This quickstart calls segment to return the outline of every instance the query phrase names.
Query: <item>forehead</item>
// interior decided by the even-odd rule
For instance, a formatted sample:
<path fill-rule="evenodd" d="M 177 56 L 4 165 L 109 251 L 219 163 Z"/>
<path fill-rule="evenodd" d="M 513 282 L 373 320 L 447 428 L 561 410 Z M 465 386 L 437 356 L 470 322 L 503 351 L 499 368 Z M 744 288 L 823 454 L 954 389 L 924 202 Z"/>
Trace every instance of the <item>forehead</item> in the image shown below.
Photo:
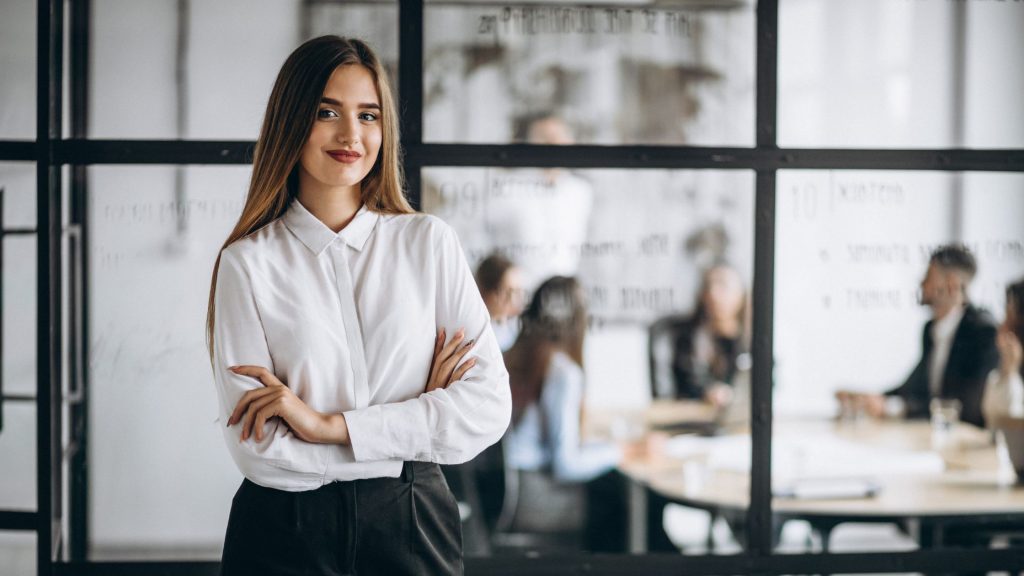
<path fill-rule="evenodd" d="M 379 103 L 374 77 L 370 70 L 361 64 L 351 64 L 337 67 L 332 73 L 325 87 L 323 96 L 341 101 L 344 105 L 366 103 Z"/>

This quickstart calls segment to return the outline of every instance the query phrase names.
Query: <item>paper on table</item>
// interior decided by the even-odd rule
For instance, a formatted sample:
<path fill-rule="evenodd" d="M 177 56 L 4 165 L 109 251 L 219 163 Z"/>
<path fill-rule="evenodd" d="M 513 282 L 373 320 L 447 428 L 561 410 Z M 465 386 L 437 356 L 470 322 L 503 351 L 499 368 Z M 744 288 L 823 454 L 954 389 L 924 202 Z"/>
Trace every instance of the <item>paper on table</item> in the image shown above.
<path fill-rule="evenodd" d="M 941 455 L 934 452 L 889 448 L 857 443 L 828 436 L 806 436 L 778 434 L 773 437 L 772 468 L 774 481 L 783 482 L 798 478 L 859 478 L 879 476 L 940 474 L 945 468 Z M 749 473 L 751 458 L 751 445 L 749 436 L 737 435 L 721 437 L 678 436 L 669 440 L 666 447 L 667 455 L 678 458 L 686 458 L 702 455 L 707 455 L 707 466 L 712 469 Z"/>

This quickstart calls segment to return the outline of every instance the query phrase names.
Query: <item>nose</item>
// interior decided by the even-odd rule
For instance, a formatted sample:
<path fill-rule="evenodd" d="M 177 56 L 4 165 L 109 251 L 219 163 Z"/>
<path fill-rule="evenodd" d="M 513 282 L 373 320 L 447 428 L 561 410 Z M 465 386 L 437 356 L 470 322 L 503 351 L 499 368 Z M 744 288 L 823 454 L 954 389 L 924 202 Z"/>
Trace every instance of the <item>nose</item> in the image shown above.
<path fill-rule="evenodd" d="M 337 130 L 335 136 L 336 140 L 340 143 L 348 143 L 353 144 L 358 141 L 359 123 L 358 119 L 350 116 L 342 118 L 337 124 Z"/>

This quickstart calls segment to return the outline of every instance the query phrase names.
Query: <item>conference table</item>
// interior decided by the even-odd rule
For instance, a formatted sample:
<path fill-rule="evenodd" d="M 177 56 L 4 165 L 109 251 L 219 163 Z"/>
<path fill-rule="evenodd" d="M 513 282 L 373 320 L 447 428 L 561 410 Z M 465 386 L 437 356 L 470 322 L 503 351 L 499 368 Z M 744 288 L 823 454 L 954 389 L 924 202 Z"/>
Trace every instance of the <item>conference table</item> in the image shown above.
<path fill-rule="evenodd" d="M 998 452 L 990 433 L 963 423 L 957 424 L 936 449 L 929 421 L 803 419 L 776 418 L 773 424 L 773 517 L 777 527 L 789 520 L 805 520 L 821 538 L 823 552 L 827 551 L 832 528 L 844 522 L 903 522 L 916 526 L 918 542 L 922 547 L 940 545 L 943 531 L 947 526 L 1024 526 L 1024 487 L 1018 485 L 1011 465 Z M 694 433 L 679 434 L 664 442 L 659 454 L 624 462 L 618 468 L 630 483 L 630 546 L 632 552 L 646 551 L 646 529 L 650 520 L 647 502 L 650 497 L 705 510 L 742 525 L 749 501 L 750 435 L 746 424 L 736 423 L 711 436 Z M 700 429 L 715 422 L 715 409 L 701 403 L 655 401 L 649 408 L 629 413 L 595 413 L 586 424 L 589 437 L 639 437 L 653 429 Z"/>

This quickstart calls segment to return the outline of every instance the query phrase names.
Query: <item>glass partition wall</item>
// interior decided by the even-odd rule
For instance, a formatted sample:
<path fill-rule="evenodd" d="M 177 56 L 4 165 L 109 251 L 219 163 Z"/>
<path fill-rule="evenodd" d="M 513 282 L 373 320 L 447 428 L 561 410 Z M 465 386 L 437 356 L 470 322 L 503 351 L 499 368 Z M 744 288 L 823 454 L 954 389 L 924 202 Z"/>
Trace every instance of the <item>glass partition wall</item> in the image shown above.
<path fill-rule="evenodd" d="M 978 270 L 967 294 L 993 325 L 1004 322 L 1007 284 L 1024 278 L 1020 225 L 1024 210 L 1024 113 L 1017 103 L 1024 77 L 1011 56 L 1024 51 L 1024 4 L 986 0 L 840 3 L 819 0 L 742 0 L 580 4 L 540 3 L 291 0 L 256 6 L 240 0 L 135 2 L 115 0 L 21 0 L 0 6 L 3 85 L 0 89 L 0 187 L 3 233 L 3 320 L 0 434 L 0 485 L 0 552 L 21 573 L 216 573 L 231 494 L 241 478 L 223 452 L 202 334 L 205 297 L 215 251 L 242 208 L 251 153 L 271 83 L 284 57 L 305 39 L 322 34 L 362 36 L 381 54 L 400 98 L 408 196 L 416 208 L 444 219 L 457 231 L 471 268 L 495 253 L 515 262 L 522 272 L 515 298 L 526 303 L 537 285 L 553 275 L 575 275 L 584 291 L 588 315 L 582 366 L 587 382 L 580 423 L 593 441 L 631 443 L 654 429 L 659 458 L 616 464 L 614 494 L 624 505 L 613 523 L 586 526 L 624 534 L 620 552 L 598 556 L 578 547 L 532 551 L 496 529 L 486 499 L 507 489 L 492 478 L 467 497 L 464 468 L 445 471 L 462 504 L 467 573 L 843 573 L 1019 570 L 1024 513 L 1005 442 L 961 409 L 952 433 L 939 436 L 927 421 L 874 420 L 863 406 L 841 403 L 842 393 L 881 394 L 902 382 L 921 359 L 922 328 L 931 317 L 918 292 L 935 247 L 961 242 L 975 254 Z M 703 307 L 711 269 L 731 268 L 746 302 L 724 409 L 678 413 L 677 333 Z"/>

